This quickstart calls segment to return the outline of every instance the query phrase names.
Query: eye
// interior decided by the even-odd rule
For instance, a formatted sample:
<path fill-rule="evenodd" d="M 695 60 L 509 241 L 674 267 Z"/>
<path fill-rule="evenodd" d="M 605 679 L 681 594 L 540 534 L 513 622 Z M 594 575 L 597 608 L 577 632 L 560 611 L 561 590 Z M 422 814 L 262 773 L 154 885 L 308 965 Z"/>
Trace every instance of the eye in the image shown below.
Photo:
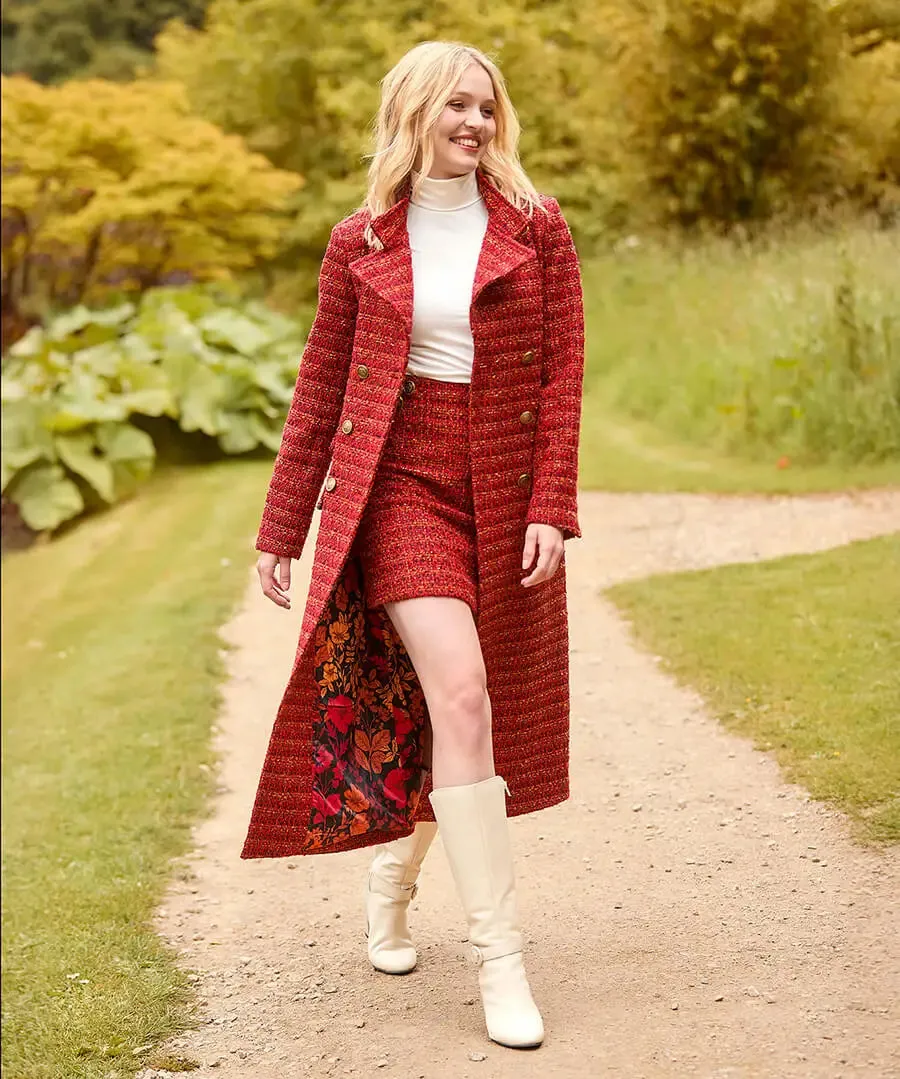
<path fill-rule="evenodd" d="M 490 118 L 495 115 L 495 109 L 492 107 L 485 107 L 482 111 L 485 116 Z"/>
<path fill-rule="evenodd" d="M 455 109 L 460 109 L 465 107 L 462 101 L 451 101 L 448 106 Z"/>

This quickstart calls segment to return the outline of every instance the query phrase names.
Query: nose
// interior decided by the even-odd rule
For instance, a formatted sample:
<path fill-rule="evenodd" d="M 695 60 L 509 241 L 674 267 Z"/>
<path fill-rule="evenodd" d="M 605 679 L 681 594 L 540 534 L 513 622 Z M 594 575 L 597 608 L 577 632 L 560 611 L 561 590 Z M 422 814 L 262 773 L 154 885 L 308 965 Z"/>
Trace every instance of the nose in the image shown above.
<path fill-rule="evenodd" d="M 473 107 L 467 111 L 465 122 L 465 126 L 473 130 L 480 131 L 484 125 L 484 118 L 479 107 Z"/>

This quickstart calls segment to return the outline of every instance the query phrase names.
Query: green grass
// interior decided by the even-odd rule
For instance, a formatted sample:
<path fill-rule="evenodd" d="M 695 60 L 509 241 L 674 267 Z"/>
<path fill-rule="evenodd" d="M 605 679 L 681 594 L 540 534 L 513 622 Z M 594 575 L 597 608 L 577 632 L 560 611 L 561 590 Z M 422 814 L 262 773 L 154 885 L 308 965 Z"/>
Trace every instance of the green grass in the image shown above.
<path fill-rule="evenodd" d="M 788 458 L 792 467 L 811 465 L 841 466 L 900 459 L 900 274 L 900 234 L 851 228 L 832 236 L 809 232 L 773 233 L 751 246 L 722 241 L 657 243 L 649 241 L 585 263 L 588 399 L 599 412 L 646 422 L 671 446 L 693 448 L 700 459 L 713 454 L 774 470 L 779 459 Z"/>
<path fill-rule="evenodd" d="M 819 554 L 648 579 L 613 587 L 608 594 L 631 620 L 638 639 L 659 656 L 679 680 L 698 689 L 727 728 L 752 739 L 757 748 L 772 751 L 790 780 L 805 785 L 815 798 L 824 800 L 850 814 L 860 838 L 867 841 L 900 841 L 900 577 L 900 533 Z"/>
<path fill-rule="evenodd" d="M 650 423 L 630 418 L 614 411 L 602 399 L 602 394 L 588 390 L 584 401 L 580 455 L 580 484 L 583 488 L 623 492 L 629 491 L 794 494 L 886 487 L 900 484 L 900 457 L 878 462 L 854 464 L 829 463 L 818 465 L 800 465 L 767 455 L 755 460 L 697 446 L 664 433 Z"/>
<path fill-rule="evenodd" d="M 4 565 L 3 816 L 4 827 L 3 1064 L 8 1079 L 50 1079 L 128 1075 L 153 1057 L 131 1052 L 183 1026 L 190 1012 L 184 979 L 149 922 L 176 856 L 189 846 L 189 828 L 203 811 L 211 780 L 210 726 L 217 711 L 223 669 L 217 632 L 243 590 L 271 460 L 161 472 L 133 501 L 87 521 L 52 543 L 7 558 Z"/>

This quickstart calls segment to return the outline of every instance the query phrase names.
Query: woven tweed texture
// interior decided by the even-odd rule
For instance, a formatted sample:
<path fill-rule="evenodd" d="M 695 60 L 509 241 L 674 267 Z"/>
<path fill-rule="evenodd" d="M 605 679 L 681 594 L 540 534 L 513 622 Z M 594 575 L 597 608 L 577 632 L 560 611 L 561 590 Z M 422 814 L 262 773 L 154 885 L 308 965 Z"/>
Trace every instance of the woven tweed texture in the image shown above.
<path fill-rule="evenodd" d="M 477 621 L 492 707 L 495 762 L 510 787 L 510 816 L 556 805 L 568 796 L 569 690 L 565 560 L 551 580 L 527 589 L 522 586 L 521 556 L 528 522 L 556 525 L 567 539 L 580 536 L 577 512 L 577 464 L 584 353 L 582 291 L 576 250 L 557 202 L 546 196 L 531 217 L 510 204 L 480 172 L 477 180 L 488 211 L 488 225 L 476 270 L 470 316 L 475 349 L 469 397 L 469 451 L 477 556 Z M 269 742 L 242 857 L 279 857 L 308 852 L 313 789 L 314 728 L 319 716 L 319 690 L 314 677 L 314 643 L 346 568 L 400 404 L 412 324 L 413 278 L 406 218 L 408 194 L 370 223 L 383 248 L 371 251 L 363 238 L 369 215 L 360 210 L 334 227 L 321 267 L 318 308 L 303 355 L 257 538 L 258 550 L 298 558 L 302 551 L 320 495 L 321 516 L 312 574 L 295 660 Z M 365 831 L 315 852 L 379 844 L 411 830 L 411 819 L 393 829 Z M 432 819 L 428 798 L 419 799 L 416 819 Z"/>
<path fill-rule="evenodd" d="M 404 382 L 404 391 L 354 544 L 364 572 L 367 603 L 373 606 L 420 596 L 450 596 L 466 602 L 477 616 L 477 564 L 476 533 L 468 442 L 469 422 L 469 385 L 408 377 Z"/>

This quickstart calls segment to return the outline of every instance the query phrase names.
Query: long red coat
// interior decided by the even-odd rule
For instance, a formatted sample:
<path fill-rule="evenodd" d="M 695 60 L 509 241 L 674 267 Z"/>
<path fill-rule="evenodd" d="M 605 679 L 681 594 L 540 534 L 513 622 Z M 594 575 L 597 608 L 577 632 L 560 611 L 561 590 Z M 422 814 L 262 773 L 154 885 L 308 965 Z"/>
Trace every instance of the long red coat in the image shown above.
<path fill-rule="evenodd" d="M 323 260 L 316 316 L 308 338 L 265 505 L 257 548 L 280 556 L 300 557 L 317 503 L 322 512 L 310 586 L 295 661 L 271 736 L 242 857 L 273 857 L 334 851 L 384 842 L 410 832 L 417 820 L 430 818 L 427 707 L 411 662 L 383 608 L 367 610 L 360 561 L 351 548 L 397 408 L 409 349 L 413 308 L 413 278 L 407 227 L 408 195 L 371 223 L 384 248 L 373 252 L 363 238 L 369 215 L 360 211 L 335 226 Z M 548 582 L 523 588 L 521 560 L 527 523 L 556 525 L 566 537 L 579 536 L 576 494 L 584 341 L 581 285 L 576 250 L 556 200 L 545 197 L 531 217 L 517 209 L 479 172 L 488 223 L 474 281 L 470 318 L 475 348 L 470 398 L 470 441 L 478 568 L 478 627 L 491 701 L 496 768 L 510 786 L 509 813 L 513 816 L 553 805 L 568 797 L 569 686 L 565 562 Z"/>

